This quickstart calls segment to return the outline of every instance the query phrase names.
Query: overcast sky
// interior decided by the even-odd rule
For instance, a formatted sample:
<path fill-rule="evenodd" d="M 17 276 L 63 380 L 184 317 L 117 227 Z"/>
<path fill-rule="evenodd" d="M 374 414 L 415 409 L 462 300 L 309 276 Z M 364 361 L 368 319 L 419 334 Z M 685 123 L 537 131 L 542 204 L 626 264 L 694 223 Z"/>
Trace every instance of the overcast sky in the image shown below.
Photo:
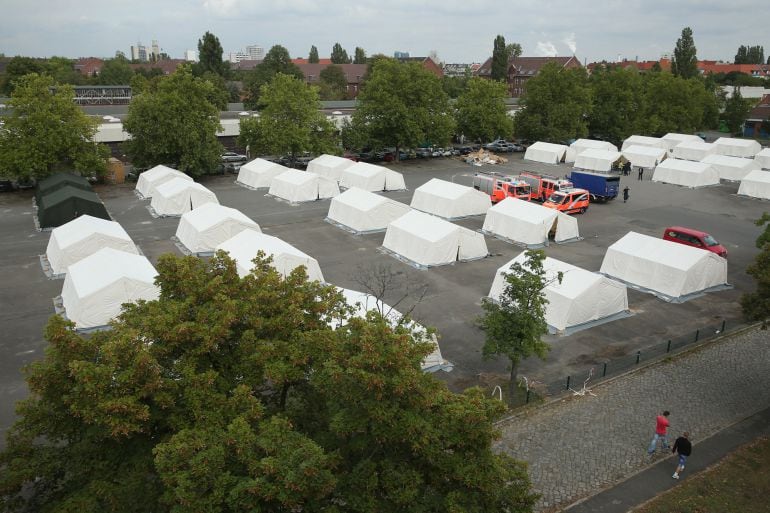
<path fill-rule="evenodd" d="M 139 41 L 149 46 L 154 38 L 170 57 L 182 58 L 186 49 L 194 49 L 203 33 L 209 30 L 221 40 L 225 55 L 255 43 L 267 49 L 276 44 L 285 46 L 293 57 L 307 57 L 311 45 L 317 45 L 320 57 L 328 57 L 335 42 L 340 42 L 352 57 L 355 46 L 362 46 L 368 54 L 407 51 L 413 56 L 424 56 L 434 49 L 442 62 L 482 62 L 491 55 L 493 38 L 498 34 L 523 46 L 525 56 L 576 55 L 581 61 L 614 60 L 618 58 L 652 60 L 672 51 L 683 27 L 692 27 L 699 58 L 732 60 L 739 45 L 763 45 L 770 55 L 770 3 L 765 0 L 624 0 L 520 0 L 515 2 L 478 0 L 279 0 L 2 0 L 0 7 L 0 54 L 44 57 L 58 55 L 74 58 L 84 56 L 112 57 L 118 49 L 130 56 L 129 47 Z"/>

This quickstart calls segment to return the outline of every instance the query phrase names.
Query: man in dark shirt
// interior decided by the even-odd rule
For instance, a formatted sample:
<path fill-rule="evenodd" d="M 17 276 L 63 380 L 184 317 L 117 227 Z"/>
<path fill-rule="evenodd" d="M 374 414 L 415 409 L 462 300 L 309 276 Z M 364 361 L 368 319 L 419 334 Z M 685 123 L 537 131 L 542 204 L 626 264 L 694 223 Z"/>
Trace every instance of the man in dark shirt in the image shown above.
<path fill-rule="evenodd" d="M 690 433 L 684 432 L 681 437 L 677 438 L 672 449 L 672 453 L 678 453 L 679 457 L 677 466 L 672 478 L 679 479 L 680 473 L 684 470 L 687 457 L 691 454 L 692 445 L 688 438 Z"/>

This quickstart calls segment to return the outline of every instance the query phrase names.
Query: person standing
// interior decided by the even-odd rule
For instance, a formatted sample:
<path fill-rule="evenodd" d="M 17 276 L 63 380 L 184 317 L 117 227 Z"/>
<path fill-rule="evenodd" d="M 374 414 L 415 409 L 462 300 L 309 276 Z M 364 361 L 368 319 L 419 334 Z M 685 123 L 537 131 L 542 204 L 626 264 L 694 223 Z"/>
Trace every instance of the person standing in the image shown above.
<path fill-rule="evenodd" d="M 660 415 L 656 416 L 656 426 L 655 433 L 648 449 L 648 454 L 651 455 L 656 451 L 658 439 L 662 441 L 662 449 L 664 450 L 668 449 L 667 429 L 669 426 L 668 416 L 670 415 L 670 412 L 666 410 Z"/>
<path fill-rule="evenodd" d="M 629 198 L 629 190 L 630 190 L 628 186 L 626 186 L 623 190 L 623 202 L 626 203 Z"/>
<path fill-rule="evenodd" d="M 691 453 L 692 445 L 689 439 L 689 433 L 685 431 L 682 436 L 676 439 L 671 452 L 675 454 L 678 453 L 678 463 L 674 473 L 673 472 L 672 478 L 679 479 L 681 473 L 684 469 L 687 458 Z"/>
<path fill-rule="evenodd" d="M 639 167 L 638 170 L 638 180 L 641 181 L 643 180 L 644 167 Z"/>

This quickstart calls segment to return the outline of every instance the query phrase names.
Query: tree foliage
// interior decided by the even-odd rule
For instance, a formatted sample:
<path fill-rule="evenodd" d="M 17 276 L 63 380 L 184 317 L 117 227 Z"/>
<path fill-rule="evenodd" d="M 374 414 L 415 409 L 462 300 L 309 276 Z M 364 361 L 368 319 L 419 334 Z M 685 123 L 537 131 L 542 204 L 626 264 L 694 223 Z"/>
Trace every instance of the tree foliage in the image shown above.
<path fill-rule="evenodd" d="M 43 75 L 46 71 L 45 62 L 39 59 L 34 59 L 29 57 L 15 56 L 8 61 L 5 68 L 2 93 L 5 95 L 11 95 L 15 88 L 17 82 L 26 75 L 33 74 Z"/>
<path fill-rule="evenodd" d="M 656 73 L 644 76 L 644 115 L 642 127 L 642 132 L 650 135 L 661 136 L 668 132 L 691 133 L 705 126 L 714 126 L 716 119 L 717 111 L 715 91 L 708 91 L 704 86 L 704 82 L 698 78 L 685 79 L 666 73 Z"/>
<path fill-rule="evenodd" d="M 742 134 L 743 130 L 743 126 L 747 116 L 751 109 L 752 105 L 751 101 L 743 98 L 740 92 L 740 88 L 735 87 L 733 93 L 726 101 L 723 117 L 731 134 Z"/>
<path fill-rule="evenodd" d="M 509 54 L 506 47 L 505 38 L 501 35 L 497 35 L 493 43 L 493 48 L 491 68 L 491 78 L 494 80 L 505 81 L 507 77 Z"/>
<path fill-rule="evenodd" d="M 134 75 L 134 72 L 129 63 L 125 58 L 119 57 L 105 60 L 99 74 L 96 78 L 96 83 L 103 85 L 129 85 Z"/>
<path fill-rule="evenodd" d="M 698 76 L 696 48 L 693 38 L 693 33 L 691 27 L 686 27 L 682 30 L 681 37 L 677 40 L 671 65 L 671 70 L 674 75 L 687 79 L 694 78 Z"/>
<path fill-rule="evenodd" d="M 759 45 L 753 46 L 747 46 L 741 45 L 737 50 L 734 61 L 735 64 L 764 64 L 765 62 L 763 46 Z"/>
<path fill-rule="evenodd" d="M 198 47 L 199 61 L 195 68 L 196 75 L 202 75 L 208 71 L 223 77 L 227 76 L 229 69 L 229 64 L 223 60 L 223 48 L 217 36 L 207 31 L 202 38 L 198 40 Z"/>
<path fill-rule="evenodd" d="M 295 64 L 291 62 L 291 57 L 287 49 L 279 45 L 274 45 L 267 53 L 263 61 L 244 77 L 245 106 L 251 110 L 255 110 L 259 108 L 259 102 L 262 86 L 269 84 L 277 73 L 281 73 L 294 76 L 299 79 L 304 79 L 304 75 L 301 71 Z"/>
<path fill-rule="evenodd" d="M 97 122 L 89 117 L 74 103 L 74 91 L 70 85 L 54 86 L 54 79 L 33 73 L 16 79 L 12 96 L 8 103 L 9 113 L 1 117 L 3 124 L 0 130 L 0 176 L 18 179 L 32 178 L 43 179 L 57 171 L 76 170 L 85 176 L 100 175 L 106 173 L 106 159 L 109 153 L 105 147 L 93 141 L 97 128 Z"/>
<path fill-rule="evenodd" d="M 645 82 L 642 76 L 634 69 L 612 69 L 610 70 L 595 70 L 590 77 L 589 82 L 592 92 L 592 101 L 591 114 L 589 120 L 589 131 L 591 135 L 599 137 L 618 145 L 631 135 L 643 133 L 644 129 L 644 104 L 645 100 L 644 87 Z"/>
<path fill-rule="evenodd" d="M 366 64 L 367 62 L 367 58 L 366 53 L 364 49 L 360 47 L 355 47 L 353 62 L 355 64 Z"/>
<path fill-rule="evenodd" d="M 509 60 L 515 58 L 522 56 L 523 50 L 521 44 L 517 43 L 510 43 L 505 45 L 506 51 Z"/>
<path fill-rule="evenodd" d="M 148 90 L 134 99 L 129 107 L 127 118 L 124 122 L 124 128 L 132 136 L 125 144 L 125 148 L 135 165 L 141 168 L 164 164 L 196 177 L 213 171 L 218 167 L 222 148 L 216 135 L 219 128 L 219 109 L 211 102 L 217 95 L 214 85 L 209 81 L 193 76 L 191 66 L 185 65 L 178 68 L 176 72 L 166 78 L 160 79 L 155 88 Z"/>
<path fill-rule="evenodd" d="M 309 53 L 308 60 L 309 63 L 318 63 L 319 61 L 319 57 L 317 47 L 314 45 L 312 45 Z"/>
<path fill-rule="evenodd" d="M 755 279 L 757 288 L 755 292 L 745 293 L 741 298 L 741 304 L 744 315 L 750 321 L 762 321 L 766 324 L 770 318 L 770 213 L 765 212 L 755 223 L 758 227 L 764 226 L 764 230 L 756 240 L 756 247 L 760 249 L 760 253 L 755 258 L 754 262 L 749 265 L 746 272 Z"/>
<path fill-rule="evenodd" d="M 449 98 L 455 99 L 459 97 L 468 90 L 469 84 L 471 77 L 470 73 L 467 73 L 466 76 L 449 76 L 445 75 L 441 78 L 442 88 Z"/>
<path fill-rule="evenodd" d="M 335 43 L 332 49 L 330 59 L 333 64 L 348 64 L 352 62 L 346 51 L 339 43 Z"/>
<path fill-rule="evenodd" d="M 319 92 L 321 100 L 342 100 L 347 98 L 347 78 L 342 68 L 338 65 L 331 64 L 323 69 L 319 75 Z"/>
<path fill-rule="evenodd" d="M 432 350 L 403 326 L 391 326 L 373 311 L 366 319 L 354 318 L 336 288 L 307 281 L 301 267 L 283 279 L 262 256 L 255 259 L 253 273 L 239 279 L 234 262 L 221 252 L 208 261 L 163 255 L 157 264 L 160 300 L 129 305 L 110 330 L 83 337 L 74 332 L 72 324 L 57 316 L 49 322 L 45 335 L 49 344 L 44 358 L 25 369 L 31 395 L 18 406 L 19 419 L 9 432 L 7 448 L 0 454 L 0 499 L 5 511 L 112 511 L 174 513 L 265 511 L 360 513 L 394 511 L 447 512 L 531 512 L 534 499 L 524 465 L 490 449 L 496 433 L 492 423 L 503 407 L 477 390 L 451 394 L 442 383 L 420 370 L 420 362 Z M 328 326 L 331 318 L 347 320 L 335 331 Z"/>
<path fill-rule="evenodd" d="M 507 96 L 507 88 L 505 84 L 500 82 L 487 80 L 476 77 L 468 80 L 468 88 L 457 100 L 456 107 L 457 132 L 463 134 L 470 140 L 490 141 L 496 137 L 511 138 L 513 131 L 513 122 L 507 111 L 505 100 Z"/>

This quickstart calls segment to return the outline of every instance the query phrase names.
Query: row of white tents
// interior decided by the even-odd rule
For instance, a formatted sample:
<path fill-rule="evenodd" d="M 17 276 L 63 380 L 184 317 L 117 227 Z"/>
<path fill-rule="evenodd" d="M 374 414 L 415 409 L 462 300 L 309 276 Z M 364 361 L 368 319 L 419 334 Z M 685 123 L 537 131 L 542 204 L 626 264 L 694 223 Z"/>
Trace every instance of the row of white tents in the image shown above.
<path fill-rule="evenodd" d="M 151 198 L 150 208 L 159 216 L 179 216 L 207 203 L 219 203 L 215 194 L 201 184 L 194 182 L 191 177 L 177 170 L 162 165 L 158 165 L 140 174 L 135 191 L 143 198 Z"/>

